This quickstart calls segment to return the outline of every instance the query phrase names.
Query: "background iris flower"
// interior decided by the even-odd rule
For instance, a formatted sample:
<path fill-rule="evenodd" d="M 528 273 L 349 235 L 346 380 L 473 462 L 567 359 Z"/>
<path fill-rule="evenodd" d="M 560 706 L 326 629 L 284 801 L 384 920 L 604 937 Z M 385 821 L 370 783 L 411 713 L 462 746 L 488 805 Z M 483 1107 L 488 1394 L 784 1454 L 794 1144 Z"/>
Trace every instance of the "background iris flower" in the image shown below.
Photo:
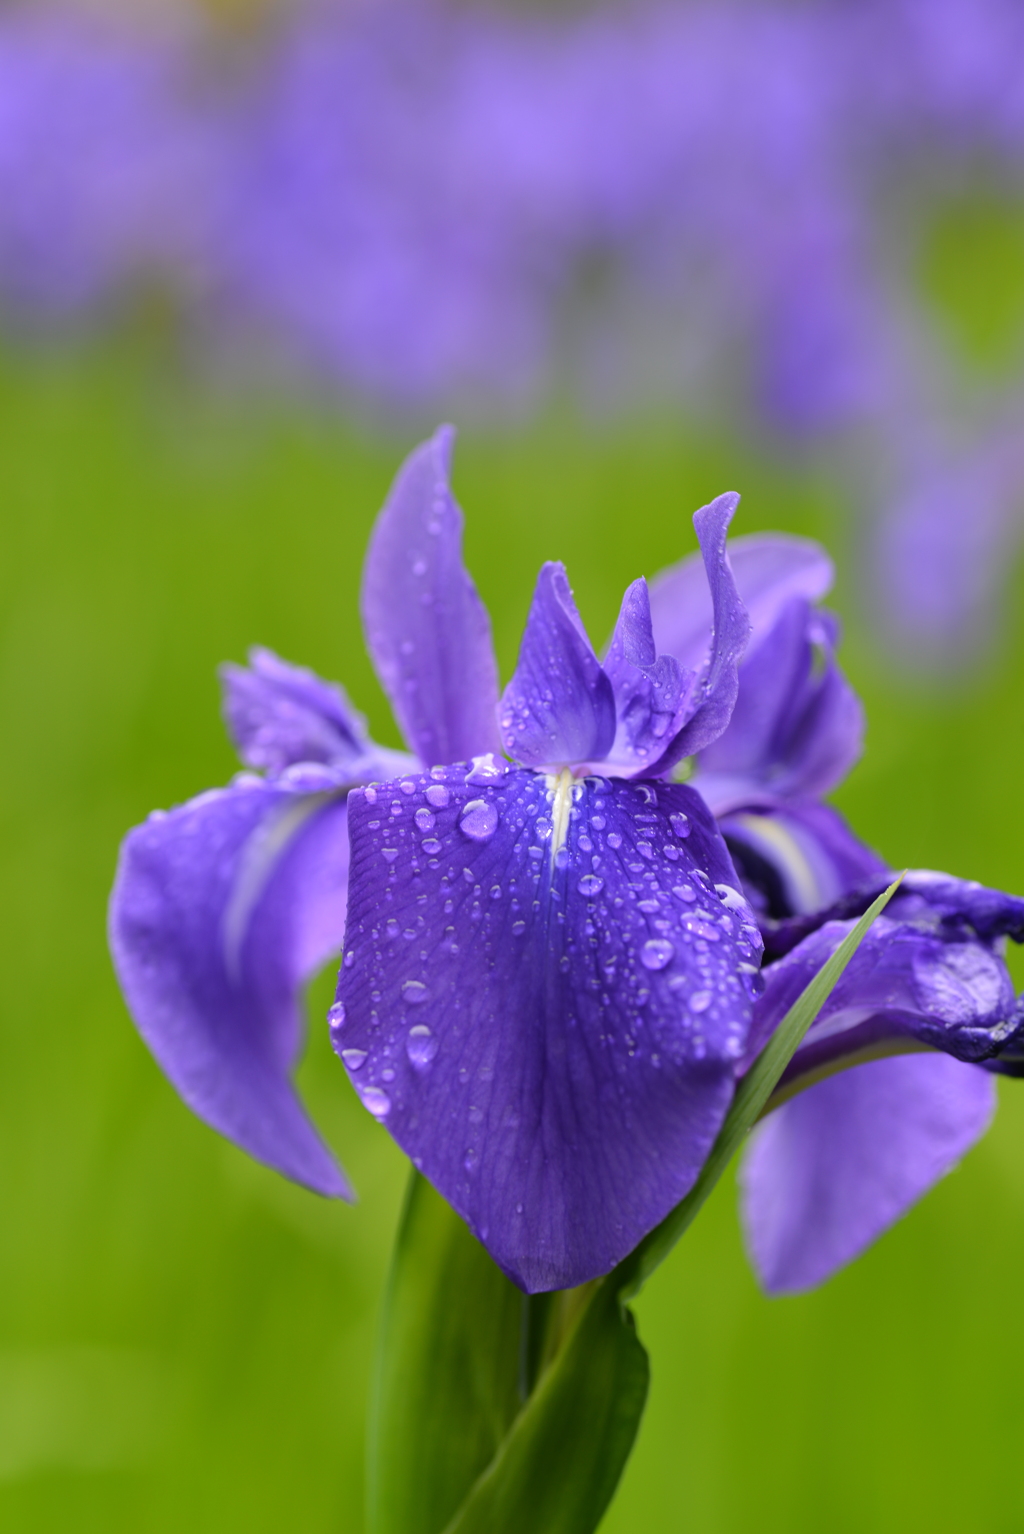
<path fill-rule="evenodd" d="M 861 710 L 834 660 L 835 623 L 811 605 L 829 586 L 829 563 L 814 545 L 776 536 L 737 541 L 734 572 L 724 542 L 737 498 L 725 495 L 695 515 L 702 557 L 628 589 L 605 662 L 591 649 L 560 565 L 542 569 L 515 671 L 500 703 L 487 615 L 461 562 L 462 518 L 448 487 L 451 433 L 446 427 L 408 458 L 377 523 L 364 571 L 363 616 L 371 652 L 415 758 L 375 747 L 340 690 L 258 651 L 251 671 L 226 668 L 226 713 L 244 760 L 265 770 L 140 826 L 127 837 L 111 905 L 111 942 L 128 1003 L 157 1058 L 191 1106 L 257 1156 L 325 1194 L 348 1188 L 303 1114 L 289 1077 L 298 1041 L 297 987 L 341 942 L 347 885 L 348 921 L 331 1033 L 361 1098 L 470 1225 L 500 1266 L 527 1291 L 569 1287 L 611 1269 L 693 1186 L 742 1075 L 799 993 L 883 884 L 880 862 L 820 800 L 859 750 Z M 976 1065 L 1016 1049 L 1022 1018 L 1000 951 L 1005 934 L 1024 939 L 1024 901 L 945 876 L 916 874 L 871 933 L 788 1069 L 776 1106 L 753 1143 L 745 1173 L 745 1213 L 753 1254 L 766 1285 L 778 1290 L 814 1284 L 860 1250 L 972 1144 L 991 1114 L 991 1078 Z M 696 786 L 671 780 L 674 768 L 692 754 Z M 759 998 L 760 923 L 772 957 Z M 917 1059 L 878 1059 L 918 1047 L 938 1052 Z M 826 1147 L 821 1126 L 840 1126 Z"/>

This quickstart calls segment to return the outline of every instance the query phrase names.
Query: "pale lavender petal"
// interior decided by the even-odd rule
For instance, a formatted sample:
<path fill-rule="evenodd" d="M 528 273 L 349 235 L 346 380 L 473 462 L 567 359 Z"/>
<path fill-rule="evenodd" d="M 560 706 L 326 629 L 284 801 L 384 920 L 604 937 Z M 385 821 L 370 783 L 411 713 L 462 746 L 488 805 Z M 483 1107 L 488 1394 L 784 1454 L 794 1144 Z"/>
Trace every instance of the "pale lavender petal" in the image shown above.
<path fill-rule="evenodd" d="M 352 794 L 350 916 L 337 998 L 345 1014 L 334 1032 L 335 1045 L 365 1103 L 470 1226 L 503 1270 L 529 1292 L 576 1285 L 610 1269 L 689 1190 L 732 1098 L 735 1062 L 745 1043 L 760 943 L 712 816 L 688 787 L 591 778 L 575 783 L 514 769 L 488 779 L 451 768 Z"/>
<path fill-rule="evenodd" d="M 249 652 L 249 669 L 229 663 L 221 667 L 225 721 L 241 760 L 254 769 L 278 772 L 295 763 L 308 761 L 337 766 L 363 758 L 370 746 L 363 717 L 354 710 L 340 686 L 323 680 L 307 669 L 289 664 L 267 649 L 256 647 Z"/>
<path fill-rule="evenodd" d="M 835 663 L 836 621 L 828 614 L 816 612 L 803 598 L 792 598 L 781 610 L 774 625 L 740 667 L 738 695 L 728 729 L 702 753 L 695 785 L 719 815 L 751 798 L 752 793 L 765 792 L 780 800 L 823 795 L 841 781 L 861 754 L 864 724 L 863 706 Z"/>
<path fill-rule="evenodd" d="M 666 739 L 680 723 L 696 684 L 696 673 L 683 672 L 673 657 L 656 655 L 652 629 L 647 584 L 641 577 L 627 589 L 603 668 L 613 687 L 617 720 L 616 737 L 606 760 L 629 775 L 641 771 L 664 750 Z"/>
<path fill-rule="evenodd" d="M 738 668 L 750 634 L 750 623 L 735 584 L 726 549 L 727 531 L 740 499 L 735 493 L 725 493 L 693 515 L 712 604 L 711 651 L 700 674 L 699 685 L 689 703 L 686 722 L 651 769 L 653 773 L 666 772 L 685 756 L 701 751 L 721 734 L 729 722 L 738 691 Z"/>
<path fill-rule="evenodd" d="M 825 551 L 813 541 L 782 534 L 753 534 L 730 540 L 727 550 L 737 590 L 752 626 L 748 650 L 751 655 L 775 623 L 783 607 L 796 596 L 811 602 L 819 600 L 831 587 L 834 573 L 832 563 Z M 713 606 L 701 555 L 694 554 L 658 574 L 651 582 L 650 594 L 654 637 L 659 651 L 671 654 L 686 668 L 698 669 L 707 662 Z"/>
<path fill-rule="evenodd" d="M 882 859 L 854 835 L 841 815 L 830 805 L 812 802 L 773 807 L 770 800 L 764 807 L 733 812 L 720 818 L 721 829 L 742 880 L 744 892 L 756 910 L 771 954 L 780 953 L 798 938 L 777 937 L 776 925 L 787 935 L 791 927 L 802 936 L 826 918 L 817 915 L 869 880 L 879 894 L 892 877 Z"/>
<path fill-rule="evenodd" d="M 324 1195 L 351 1197 L 348 1183 L 305 1114 L 290 1077 L 303 1037 L 301 986 L 342 943 L 348 854 L 345 800 L 336 793 L 302 795 L 256 782 L 204 795 L 171 812 L 155 814 L 125 838 L 110 907 L 110 941 L 118 977 L 136 1025 L 160 1065 L 185 1102 L 203 1119 L 258 1159 Z"/>
<path fill-rule="evenodd" d="M 742 1209 L 748 1249 L 763 1286 L 771 1294 L 794 1293 L 817 1286 L 859 1255 L 955 1165 L 988 1128 L 995 1105 L 994 1084 L 984 1071 L 939 1054 L 874 1061 L 826 1080 L 771 1113 L 754 1134 L 741 1169 Z"/>
<path fill-rule="evenodd" d="M 611 683 L 598 661 L 576 609 L 563 564 L 549 561 L 540 571 L 514 674 L 503 694 L 500 713 L 505 748 L 514 759 L 526 765 L 573 764 L 603 760 L 613 743 L 616 728 L 615 705 Z"/>
<path fill-rule="evenodd" d="M 781 1079 L 782 1088 L 866 1054 L 896 1053 L 920 1047 L 936 1049 L 971 1063 L 997 1056 L 1017 1027 L 1017 996 L 1001 953 L 971 935 L 952 937 L 933 913 L 931 920 L 891 919 L 888 914 L 877 918 L 823 1006 Z M 756 1004 L 748 1060 L 758 1053 L 793 1003 L 852 928 L 853 922 L 833 921 L 806 937 L 794 950 L 764 969 L 765 990 Z"/>
<path fill-rule="evenodd" d="M 496 716 L 498 684 L 489 618 L 461 558 L 463 514 L 449 491 L 449 477 L 454 431 L 444 426 L 410 455 L 397 475 L 373 531 L 363 571 L 362 612 L 368 646 L 408 745 L 425 764 L 462 760 L 501 749 Z"/>

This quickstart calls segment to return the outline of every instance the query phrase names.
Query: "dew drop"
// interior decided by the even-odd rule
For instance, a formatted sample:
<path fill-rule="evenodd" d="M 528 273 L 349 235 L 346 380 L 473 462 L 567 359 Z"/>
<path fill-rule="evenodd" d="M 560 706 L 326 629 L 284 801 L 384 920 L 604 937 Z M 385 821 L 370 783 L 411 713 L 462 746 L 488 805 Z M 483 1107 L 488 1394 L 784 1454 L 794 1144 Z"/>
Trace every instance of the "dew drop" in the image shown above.
<path fill-rule="evenodd" d="M 472 1174 L 475 1170 L 477 1162 L 477 1154 L 475 1150 L 471 1148 L 465 1153 L 463 1165 L 466 1172 Z"/>
<path fill-rule="evenodd" d="M 484 841 L 492 836 L 498 825 L 498 813 L 495 805 L 482 799 L 471 800 L 465 807 L 459 823 L 460 829 L 466 836 L 475 841 Z"/>
<path fill-rule="evenodd" d="M 407 1004 L 416 1005 L 423 1003 L 428 999 L 429 993 L 426 985 L 421 982 L 413 980 L 408 980 L 402 983 L 401 989 L 403 1001 Z"/>
<path fill-rule="evenodd" d="M 490 888 L 490 896 L 492 900 L 500 899 L 502 894 L 502 890 L 500 885 L 496 884 Z"/>
<path fill-rule="evenodd" d="M 350 950 L 345 955 L 343 963 L 345 968 L 351 968 L 355 961 L 355 956 L 354 951 Z"/>
<path fill-rule="evenodd" d="M 341 1050 L 341 1057 L 347 1068 L 351 1071 L 357 1071 L 362 1067 L 367 1057 L 367 1051 L 355 1048 Z"/>
<path fill-rule="evenodd" d="M 364 790 L 364 797 L 368 803 L 373 804 L 377 802 L 377 790 L 372 786 L 367 786 Z"/>
<path fill-rule="evenodd" d="M 389 939 L 393 939 L 397 938 L 400 932 L 400 924 L 394 917 L 387 919 L 386 926 L 386 934 Z"/>
<path fill-rule="evenodd" d="M 422 851 L 428 855 L 432 856 L 438 853 L 442 850 L 442 844 L 437 838 L 428 838 L 422 841 L 421 845 Z"/>
<path fill-rule="evenodd" d="M 688 1004 L 690 1011 L 699 1014 L 707 1010 L 713 999 L 713 992 L 705 989 L 696 991 L 689 997 Z"/>
<path fill-rule="evenodd" d="M 591 825 L 594 829 L 599 831 L 604 829 L 606 824 L 605 817 L 595 814 L 591 816 Z"/>
<path fill-rule="evenodd" d="M 526 922 L 519 920 L 512 924 L 512 928 L 511 929 L 513 936 L 520 937 L 525 933 L 526 927 Z"/>
<path fill-rule="evenodd" d="M 450 796 L 448 788 L 443 783 L 433 783 L 425 790 L 425 796 L 429 804 L 436 809 L 444 808 L 448 804 Z"/>
<path fill-rule="evenodd" d="M 371 1114 L 378 1118 L 386 1116 L 391 1108 L 391 1100 L 389 1096 L 383 1089 L 372 1086 L 368 1086 L 362 1090 L 361 1096 L 363 1104 Z"/>
<path fill-rule="evenodd" d="M 393 863 L 397 858 L 399 854 L 398 849 L 394 848 L 382 848 L 382 855 L 388 863 Z"/>
<path fill-rule="evenodd" d="M 400 782 L 399 787 L 402 793 L 408 795 L 413 795 L 416 791 L 416 784 L 410 780 L 405 779 Z"/>
<path fill-rule="evenodd" d="M 414 817 L 414 821 L 418 829 L 423 832 L 427 832 L 434 828 L 435 820 L 435 815 L 427 808 L 422 807 L 416 810 Z"/>
<path fill-rule="evenodd" d="M 690 824 L 689 819 L 686 815 L 680 812 L 676 812 L 669 816 L 670 824 L 675 835 L 681 839 L 685 839 L 690 835 L 692 828 Z"/>
<path fill-rule="evenodd" d="M 423 1025 L 417 1025 L 410 1029 L 406 1042 L 406 1049 L 408 1057 L 413 1066 L 420 1069 L 427 1067 L 435 1057 L 438 1051 L 438 1042 L 429 1028 Z"/>
<path fill-rule="evenodd" d="M 674 886 L 672 892 L 677 898 L 687 902 L 694 902 L 696 899 L 696 893 L 692 886 L 685 884 L 680 886 Z"/>
<path fill-rule="evenodd" d="M 607 837 L 607 843 L 612 849 L 617 850 L 622 846 L 622 838 L 620 834 L 616 832 L 610 832 Z"/>
<path fill-rule="evenodd" d="M 578 881 L 577 888 L 580 893 L 589 897 L 598 895 L 604 887 L 604 880 L 595 874 L 586 874 Z"/>
<path fill-rule="evenodd" d="M 650 939 L 643 944 L 640 951 L 640 960 L 645 969 L 657 971 L 665 968 L 672 960 L 675 952 L 673 944 L 665 939 Z"/>
<path fill-rule="evenodd" d="M 658 901 L 654 899 L 643 899 L 638 902 L 638 909 L 646 914 L 653 914 L 659 911 L 660 907 Z"/>
<path fill-rule="evenodd" d="M 346 1019 L 346 1010 L 344 1004 L 340 1002 L 335 1002 L 329 1009 L 327 1013 L 327 1019 L 329 1026 L 332 1031 L 338 1031 L 343 1027 Z"/>

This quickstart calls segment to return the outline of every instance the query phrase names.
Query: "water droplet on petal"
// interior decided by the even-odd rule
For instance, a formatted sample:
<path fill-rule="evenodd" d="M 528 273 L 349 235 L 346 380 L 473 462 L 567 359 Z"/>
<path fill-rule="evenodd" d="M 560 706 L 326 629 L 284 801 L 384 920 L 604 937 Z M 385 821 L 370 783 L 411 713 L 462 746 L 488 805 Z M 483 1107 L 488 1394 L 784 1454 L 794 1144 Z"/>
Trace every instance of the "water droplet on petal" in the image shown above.
<path fill-rule="evenodd" d="M 341 1057 L 347 1068 L 351 1071 L 358 1071 L 364 1063 L 367 1057 L 367 1051 L 354 1048 L 341 1050 Z"/>
<path fill-rule="evenodd" d="M 429 1028 L 423 1025 L 418 1025 L 410 1029 L 406 1042 L 406 1049 L 409 1060 L 417 1068 L 424 1068 L 430 1064 L 438 1052 L 438 1042 Z"/>
<path fill-rule="evenodd" d="M 437 855 L 442 849 L 442 842 L 436 838 L 426 838 L 421 844 L 423 852 L 430 856 Z"/>
<path fill-rule="evenodd" d="M 344 1004 L 340 1002 L 335 1002 L 329 1009 L 327 1015 L 327 1019 L 329 1026 L 332 1031 L 339 1031 L 343 1026 L 346 1019 L 346 1010 Z"/>
<path fill-rule="evenodd" d="M 578 881 L 577 888 L 580 893 L 586 896 L 596 896 L 604 887 L 604 880 L 595 874 L 586 874 Z"/>
<path fill-rule="evenodd" d="M 672 892 L 677 898 L 687 902 L 694 902 L 696 899 L 696 893 L 693 887 L 689 885 L 683 885 L 679 886 L 674 886 Z"/>
<path fill-rule="evenodd" d="M 435 815 L 428 809 L 422 807 L 416 810 L 414 817 L 414 821 L 418 829 L 423 832 L 429 831 L 434 827 L 435 821 Z"/>
<path fill-rule="evenodd" d="M 417 1005 L 427 1001 L 429 993 L 426 985 L 421 982 L 413 980 L 407 980 L 402 984 L 401 991 L 403 1001 L 408 1004 Z"/>
<path fill-rule="evenodd" d="M 372 786 L 367 786 L 364 790 L 364 797 L 368 803 L 373 804 L 377 802 L 377 790 Z"/>
<path fill-rule="evenodd" d="M 525 933 L 526 928 L 526 924 L 523 920 L 518 920 L 513 923 L 511 929 L 513 936 L 520 937 Z"/>
<path fill-rule="evenodd" d="M 680 811 L 669 816 L 670 824 L 675 835 L 681 839 L 685 839 L 690 835 L 692 827 L 687 816 Z"/>
<path fill-rule="evenodd" d="M 399 787 L 402 792 L 407 795 L 413 795 L 416 791 L 417 785 L 411 780 L 405 779 L 400 782 Z"/>
<path fill-rule="evenodd" d="M 644 967 L 650 970 L 660 970 L 664 968 L 671 962 L 675 952 L 673 944 L 665 939 L 650 939 L 642 945 L 640 952 L 640 960 Z"/>
<path fill-rule="evenodd" d="M 399 853 L 397 848 L 382 848 L 382 855 L 388 863 L 393 863 L 397 858 Z"/>
<path fill-rule="evenodd" d="M 487 840 L 496 830 L 498 822 L 498 811 L 494 804 L 482 799 L 469 801 L 464 808 L 459 824 L 460 830 L 470 839 L 478 841 Z"/>
<path fill-rule="evenodd" d="M 366 1086 L 361 1093 L 361 1100 L 370 1113 L 379 1118 L 384 1117 L 391 1110 L 391 1099 L 383 1089 L 372 1086 Z"/>
<path fill-rule="evenodd" d="M 345 955 L 343 963 L 345 968 L 351 968 L 355 961 L 355 956 L 354 951 L 350 950 Z"/>
<path fill-rule="evenodd" d="M 690 1010 L 695 1013 L 703 1013 L 710 1006 L 713 999 L 713 993 L 709 990 L 698 990 L 689 997 L 688 1004 Z"/>
<path fill-rule="evenodd" d="M 450 796 L 448 788 L 444 784 L 434 783 L 427 787 L 425 794 L 428 803 L 436 809 L 443 808 L 448 804 Z"/>
<path fill-rule="evenodd" d="M 617 851 L 622 846 L 622 838 L 620 834 L 616 832 L 610 832 L 607 837 L 608 846 Z"/>

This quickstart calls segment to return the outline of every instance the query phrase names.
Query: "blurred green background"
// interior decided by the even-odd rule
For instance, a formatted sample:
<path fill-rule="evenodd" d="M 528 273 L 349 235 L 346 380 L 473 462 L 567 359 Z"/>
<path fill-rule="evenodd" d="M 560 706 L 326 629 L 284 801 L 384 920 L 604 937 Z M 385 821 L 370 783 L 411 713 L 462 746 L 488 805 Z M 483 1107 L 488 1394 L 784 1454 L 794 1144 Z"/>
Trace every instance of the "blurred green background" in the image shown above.
<path fill-rule="evenodd" d="M 259 641 L 344 682 L 381 739 L 398 743 L 361 643 L 355 600 L 366 535 L 391 475 L 417 430 L 358 431 L 322 406 L 215 395 L 123 336 L 69 355 L 0 358 L 0 682 L 3 714 L 0 1113 L 0 1526 L 9 1531 L 360 1531 L 363 1519 L 364 1408 L 378 1300 L 404 1183 L 404 1159 L 353 1096 L 322 1026 L 331 976 L 313 985 L 303 1091 L 362 1194 L 357 1208 L 326 1204 L 255 1165 L 192 1118 L 160 1076 L 125 1015 L 105 952 L 105 904 L 120 835 L 148 812 L 224 781 L 236 766 L 219 721 L 215 666 Z M 740 1248 L 733 1187 L 725 1186 L 638 1303 L 640 1331 L 653 1357 L 653 1389 L 640 1443 L 604 1527 L 611 1534 L 642 1532 L 1020 1530 L 1024 1500 L 1015 1458 L 1024 1428 L 1024 1084 L 1003 1083 L 997 1126 L 967 1162 L 868 1255 L 813 1296 L 769 1302 L 759 1295 Z M 774 526 L 823 537 L 847 564 L 833 603 L 848 621 L 844 661 L 869 706 L 868 751 L 838 799 L 859 831 L 894 863 L 931 866 L 1024 890 L 1022 618 L 1012 615 L 1001 648 L 961 676 L 917 682 L 858 625 L 840 487 L 737 437 L 689 436 L 671 420 L 604 427 L 556 410 L 541 424 L 498 435 L 467 429 L 456 456 L 456 489 L 468 514 L 467 557 L 491 610 L 507 677 L 539 561 L 564 557 L 595 639 L 610 628 L 624 584 L 692 548 L 691 510 L 726 486 L 744 491 L 738 532 Z"/>

